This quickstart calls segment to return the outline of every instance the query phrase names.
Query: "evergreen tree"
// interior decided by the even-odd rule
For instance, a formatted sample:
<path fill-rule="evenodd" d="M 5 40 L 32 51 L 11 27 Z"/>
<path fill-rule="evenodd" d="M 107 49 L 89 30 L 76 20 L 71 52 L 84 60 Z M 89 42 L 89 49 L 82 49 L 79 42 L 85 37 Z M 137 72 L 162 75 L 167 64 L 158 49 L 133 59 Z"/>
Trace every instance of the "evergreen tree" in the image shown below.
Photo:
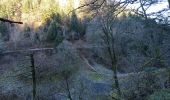
<path fill-rule="evenodd" d="M 63 38 L 63 34 L 61 26 L 58 22 L 54 21 L 52 22 L 51 23 L 48 29 L 47 34 L 47 41 L 52 42 L 56 43 L 54 44 L 57 45 L 62 42 Z"/>
<path fill-rule="evenodd" d="M 78 28 L 79 24 L 79 21 L 77 16 L 75 12 L 72 12 L 70 26 L 70 30 L 72 30 L 76 32 L 79 32 L 79 26 Z"/>

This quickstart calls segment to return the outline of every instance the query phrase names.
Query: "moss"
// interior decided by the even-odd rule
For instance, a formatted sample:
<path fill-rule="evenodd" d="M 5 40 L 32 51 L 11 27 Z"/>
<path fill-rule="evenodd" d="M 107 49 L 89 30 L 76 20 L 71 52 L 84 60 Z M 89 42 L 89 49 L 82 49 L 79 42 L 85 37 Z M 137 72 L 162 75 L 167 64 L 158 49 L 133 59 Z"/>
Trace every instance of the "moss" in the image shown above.
<path fill-rule="evenodd" d="M 90 78 L 93 80 L 99 81 L 104 79 L 104 75 L 103 77 L 102 75 L 95 72 L 91 72 L 90 74 Z"/>
<path fill-rule="evenodd" d="M 111 93 L 111 97 L 117 99 L 118 97 L 117 93 L 113 93 L 115 92 Z"/>

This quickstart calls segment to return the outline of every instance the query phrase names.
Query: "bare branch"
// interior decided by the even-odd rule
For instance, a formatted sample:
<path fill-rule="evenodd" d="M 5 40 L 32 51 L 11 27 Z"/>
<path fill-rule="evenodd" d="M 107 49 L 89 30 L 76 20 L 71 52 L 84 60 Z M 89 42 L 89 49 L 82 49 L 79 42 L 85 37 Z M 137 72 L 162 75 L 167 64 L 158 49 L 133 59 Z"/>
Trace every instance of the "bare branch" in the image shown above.
<path fill-rule="evenodd" d="M 8 20 L 9 19 L 0 18 L 0 21 L 5 22 L 7 22 L 11 24 L 14 23 L 19 24 L 23 24 L 23 22 L 19 22 Z"/>
<path fill-rule="evenodd" d="M 102 7 L 103 4 L 107 3 L 107 0 L 102 0 L 99 4 L 95 4 L 100 0 L 94 0 L 94 1 L 87 3 L 76 8 L 72 10 L 68 13 L 68 15 L 72 12 L 85 7 L 92 6 L 98 8 Z M 136 2 L 138 0 L 126 0 L 124 1 L 117 1 L 120 2 L 116 4 L 120 5 L 124 3 L 124 4 L 128 4 L 131 3 L 132 4 Z M 112 2 L 117 2 L 115 1 L 114 1 Z M 110 5 L 111 7 L 111 4 Z"/>
<path fill-rule="evenodd" d="M 90 6 L 95 4 L 98 0 L 95 0 L 89 3 L 87 3 L 76 8 L 72 10 L 68 13 L 68 15 L 72 12 L 85 7 Z M 105 1 L 107 0 L 103 0 L 103 2 Z"/>

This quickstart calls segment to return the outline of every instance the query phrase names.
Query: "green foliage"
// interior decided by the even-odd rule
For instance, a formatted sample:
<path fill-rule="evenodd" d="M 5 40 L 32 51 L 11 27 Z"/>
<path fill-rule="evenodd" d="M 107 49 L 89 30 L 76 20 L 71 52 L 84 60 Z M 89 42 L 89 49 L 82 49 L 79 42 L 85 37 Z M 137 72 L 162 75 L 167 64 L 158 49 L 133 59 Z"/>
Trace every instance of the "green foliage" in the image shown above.
<path fill-rule="evenodd" d="M 48 34 L 47 37 L 47 41 L 54 41 L 57 35 L 57 26 L 55 22 L 52 22 L 49 27 L 47 33 Z"/>
<path fill-rule="evenodd" d="M 92 77 L 92 80 L 99 81 L 104 79 L 105 77 L 95 72 L 90 72 L 89 74 L 91 75 L 89 75 L 91 79 Z"/>
<path fill-rule="evenodd" d="M 75 12 L 73 12 L 71 16 L 70 26 L 70 30 L 72 30 L 76 32 L 80 31 L 79 30 L 79 28 L 78 24 L 79 26 L 79 21 Z"/>
<path fill-rule="evenodd" d="M 62 15 L 58 13 L 52 13 L 49 17 L 44 26 L 46 26 L 44 28 L 44 32 L 48 33 L 47 34 L 46 40 L 49 42 L 52 42 L 56 45 L 60 44 L 63 40 L 64 39 L 63 34 L 63 28 L 62 30 L 63 22 Z"/>
<path fill-rule="evenodd" d="M 148 97 L 148 100 L 170 100 L 170 90 L 168 89 L 164 89 L 159 91 L 158 91 Z"/>
<path fill-rule="evenodd" d="M 54 44 L 57 45 L 62 42 L 63 38 L 61 25 L 57 22 L 55 21 L 51 22 L 51 23 L 48 29 L 47 34 L 47 41 L 52 42 L 56 43 Z"/>
<path fill-rule="evenodd" d="M 75 12 L 74 13 L 73 11 L 70 19 L 70 23 L 69 28 L 70 26 L 70 31 L 73 31 L 77 33 L 78 38 L 83 37 L 85 35 L 86 31 L 86 24 L 81 22 L 78 18 Z"/>

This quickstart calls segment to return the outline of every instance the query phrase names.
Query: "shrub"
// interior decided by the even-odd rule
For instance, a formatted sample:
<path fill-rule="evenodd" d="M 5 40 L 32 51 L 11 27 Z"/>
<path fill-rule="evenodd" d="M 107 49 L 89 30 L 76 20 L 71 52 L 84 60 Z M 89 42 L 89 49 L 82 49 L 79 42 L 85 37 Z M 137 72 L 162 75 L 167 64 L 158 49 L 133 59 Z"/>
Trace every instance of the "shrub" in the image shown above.
<path fill-rule="evenodd" d="M 23 30 L 24 34 L 23 33 L 24 37 L 25 38 L 30 38 L 30 36 L 31 28 L 26 24 L 24 27 L 24 32 Z"/>
<path fill-rule="evenodd" d="M 74 74 L 79 70 L 80 66 L 82 66 L 82 63 L 80 58 L 78 54 L 77 56 L 77 50 L 74 48 L 73 47 L 69 42 L 65 41 L 64 42 L 60 44 L 57 48 L 57 53 L 56 57 L 58 58 L 57 60 L 59 64 L 57 68 L 58 70 L 59 75 L 61 75 L 61 77 L 70 77 Z"/>
<path fill-rule="evenodd" d="M 55 55 L 56 59 L 55 59 L 57 63 L 56 67 L 57 71 L 56 70 L 58 77 L 59 79 L 60 77 L 62 84 L 63 88 L 67 93 L 67 97 L 71 99 L 69 100 L 72 100 L 72 96 L 73 92 L 72 90 L 74 86 L 75 79 L 74 75 L 75 77 L 79 71 L 80 67 L 82 67 L 83 62 L 82 62 L 80 57 L 79 56 L 77 52 L 78 52 L 73 46 L 72 44 L 66 41 L 64 41 L 56 48 L 57 54 Z"/>
<path fill-rule="evenodd" d="M 142 76 L 139 83 L 138 82 L 137 92 L 138 90 L 137 97 L 139 98 L 143 98 L 144 96 L 144 98 L 151 94 L 155 91 L 159 89 L 160 89 L 160 87 L 158 83 L 157 82 L 159 79 L 156 77 L 155 77 L 154 73 L 150 72 L 146 72 L 146 74 Z"/>
<path fill-rule="evenodd" d="M 4 49 L 3 45 L 4 47 L 4 43 L 1 38 L 1 34 L 0 37 L 0 55 L 3 51 Z"/>
<path fill-rule="evenodd" d="M 55 46 L 57 46 L 63 41 L 64 37 L 61 35 L 57 35 L 57 37 L 56 37 L 54 42 L 55 44 Z"/>
<path fill-rule="evenodd" d="M 149 46 L 145 43 L 142 41 L 134 41 L 132 45 L 131 44 L 130 49 L 135 51 L 146 56 L 147 56 L 149 48 Z"/>
<path fill-rule="evenodd" d="M 0 55 L 3 51 L 3 48 L 2 41 L 0 41 Z"/>
<path fill-rule="evenodd" d="M 154 93 L 148 97 L 148 100 L 170 100 L 170 90 L 168 89 L 163 89 Z"/>

